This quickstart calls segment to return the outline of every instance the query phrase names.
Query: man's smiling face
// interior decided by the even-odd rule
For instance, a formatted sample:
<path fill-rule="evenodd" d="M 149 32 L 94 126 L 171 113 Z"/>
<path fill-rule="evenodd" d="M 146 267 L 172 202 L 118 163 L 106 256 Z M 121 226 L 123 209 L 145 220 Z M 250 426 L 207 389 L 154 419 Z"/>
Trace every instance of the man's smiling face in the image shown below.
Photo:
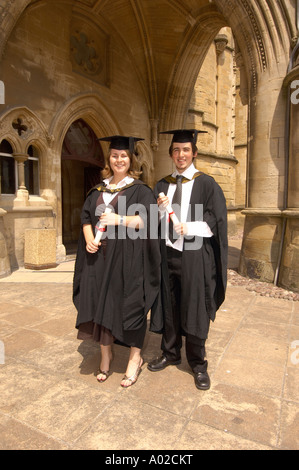
<path fill-rule="evenodd" d="M 182 173 L 191 165 L 196 154 L 197 153 L 193 154 L 192 146 L 191 142 L 183 143 L 181 143 L 173 142 L 172 147 L 172 152 L 171 157 L 175 165 L 178 172 Z"/>

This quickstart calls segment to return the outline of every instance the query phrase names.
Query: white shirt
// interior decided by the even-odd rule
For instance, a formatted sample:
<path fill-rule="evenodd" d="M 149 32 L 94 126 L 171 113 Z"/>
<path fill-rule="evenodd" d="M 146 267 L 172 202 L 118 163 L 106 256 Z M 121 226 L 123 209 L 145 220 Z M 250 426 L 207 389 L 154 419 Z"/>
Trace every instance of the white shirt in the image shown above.
<path fill-rule="evenodd" d="M 194 182 L 193 176 L 198 171 L 192 163 L 183 173 L 178 173 L 176 170 L 172 175 L 175 179 L 177 175 L 182 175 L 190 180 L 182 185 L 181 213 L 181 223 L 186 223 L 187 227 L 187 236 L 213 237 L 213 233 L 207 223 L 202 221 L 187 222 L 187 215 L 188 213 L 190 200 Z M 173 243 L 170 240 L 168 236 L 169 230 L 169 225 L 167 222 L 166 233 L 166 245 L 176 249 L 179 251 L 183 251 L 184 237 L 182 236 Z M 176 188 L 176 184 L 170 183 L 167 194 L 169 201 L 170 205 L 171 205 L 174 194 Z M 165 215 L 165 210 L 161 209 L 161 216 Z"/>
<path fill-rule="evenodd" d="M 116 185 L 113 185 L 113 188 L 110 187 L 110 181 L 112 180 L 113 176 L 110 177 L 103 180 L 108 189 L 118 189 L 126 186 L 134 181 L 134 178 L 127 176 Z M 118 193 L 115 193 L 103 192 L 103 199 L 106 206 L 109 205 L 114 198 L 117 194 Z"/>

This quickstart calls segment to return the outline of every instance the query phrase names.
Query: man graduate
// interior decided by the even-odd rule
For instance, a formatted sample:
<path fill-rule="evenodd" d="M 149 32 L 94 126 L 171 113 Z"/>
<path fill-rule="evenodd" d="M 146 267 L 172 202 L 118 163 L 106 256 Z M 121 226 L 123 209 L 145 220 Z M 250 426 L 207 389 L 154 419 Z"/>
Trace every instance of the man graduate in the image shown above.
<path fill-rule="evenodd" d="M 154 190 L 161 216 L 161 237 L 162 275 L 160 301 L 155 307 L 163 310 L 164 323 L 161 348 L 162 356 L 147 364 L 150 371 L 159 371 L 170 365 L 180 364 L 181 359 L 182 335 L 186 337 L 186 354 L 188 362 L 194 374 L 197 389 L 206 390 L 210 389 L 210 380 L 207 370 L 208 364 L 205 355 L 205 343 L 208 336 L 210 320 L 214 321 L 218 310 L 225 297 L 227 273 L 227 216 L 226 203 L 222 190 L 213 178 L 197 170 L 192 161 L 197 155 L 197 130 L 172 130 L 162 134 L 173 134 L 169 154 L 176 168 L 175 172 L 159 181 Z M 173 225 L 171 221 L 173 212 L 176 212 L 178 222 Z"/>

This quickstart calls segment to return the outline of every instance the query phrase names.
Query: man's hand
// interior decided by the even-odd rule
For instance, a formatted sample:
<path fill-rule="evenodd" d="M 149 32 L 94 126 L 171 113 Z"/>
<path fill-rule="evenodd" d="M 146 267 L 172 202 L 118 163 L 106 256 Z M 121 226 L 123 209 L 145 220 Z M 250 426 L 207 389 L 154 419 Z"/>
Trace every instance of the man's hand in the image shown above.
<path fill-rule="evenodd" d="M 173 225 L 175 232 L 179 235 L 183 235 L 181 236 L 187 235 L 187 224 L 183 223 L 181 223 Z"/>

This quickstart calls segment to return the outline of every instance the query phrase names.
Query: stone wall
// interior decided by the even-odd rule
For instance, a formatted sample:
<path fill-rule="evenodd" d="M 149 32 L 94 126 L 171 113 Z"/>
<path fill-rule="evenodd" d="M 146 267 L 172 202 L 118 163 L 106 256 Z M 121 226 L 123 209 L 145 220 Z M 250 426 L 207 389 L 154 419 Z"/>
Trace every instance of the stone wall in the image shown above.
<path fill-rule="evenodd" d="M 235 44 L 230 28 L 222 28 L 210 47 L 196 82 L 189 110 L 187 128 L 197 128 L 207 131 L 207 134 L 200 134 L 198 139 L 199 155 L 195 163 L 197 168 L 212 176 L 223 189 L 228 209 L 228 226 L 230 236 L 235 234 L 243 229 L 244 217 L 240 212 L 245 206 L 247 160 L 247 116 L 248 110 L 247 106 L 242 104 L 240 97 L 240 74 L 235 61 Z"/>
<path fill-rule="evenodd" d="M 53 8 L 48 2 L 31 6 L 25 10 L 8 38 L 1 64 L 2 75 L 5 79 L 5 105 L 1 106 L 2 113 L 0 139 L 7 139 L 13 148 L 15 160 L 19 154 L 25 157 L 18 167 L 19 185 L 15 195 L 7 196 L 0 195 L 0 206 L 8 213 L 2 220 L 3 227 L 2 234 L 5 240 L 11 267 L 15 269 L 24 264 L 24 235 L 26 229 L 55 227 L 57 231 L 57 260 L 62 261 L 65 257 L 62 227 L 61 152 L 64 136 L 73 120 L 83 117 L 98 135 L 111 135 L 119 133 L 141 136 L 149 141 L 149 122 L 143 91 L 134 69 L 130 52 L 107 28 L 105 22 L 95 25 L 92 18 L 79 15 L 70 4 L 60 3 Z M 27 152 L 29 145 L 35 145 L 39 158 L 40 195 L 32 197 L 28 192 L 21 177 L 22 166 L 28 157 Z M 146 147 L 145 152 L 150 175 L 152 178 L 152 164 Z M 72 190 L 75 194 L 68 196 L 76 201 L 76 186 L 73 180 Z M 20 122 L 19 130 L 12 126 L 12 122 Z M 97 59 L 93 59 L 92 48 L 96 48 Z"/>

